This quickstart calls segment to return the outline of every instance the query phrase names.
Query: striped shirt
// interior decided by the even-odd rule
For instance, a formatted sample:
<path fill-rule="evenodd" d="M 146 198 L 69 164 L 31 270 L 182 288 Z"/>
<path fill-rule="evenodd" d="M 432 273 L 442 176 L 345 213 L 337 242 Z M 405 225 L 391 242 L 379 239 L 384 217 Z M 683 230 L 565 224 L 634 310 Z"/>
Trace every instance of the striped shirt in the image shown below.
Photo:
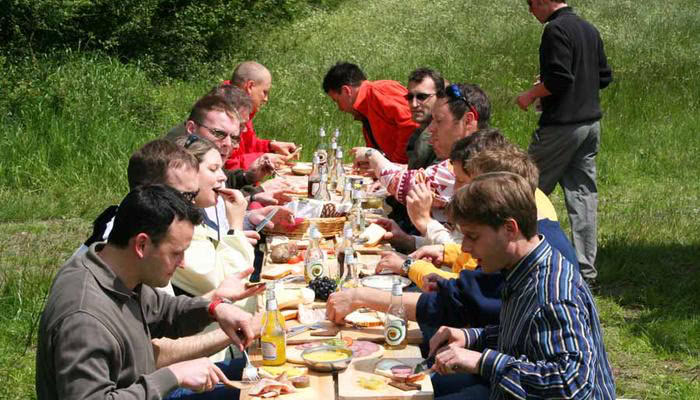
<path fill-rule="evenodd" d="M 559 252 L 544 239 L 512 269 L 503 271 L 505 284 L 502 294 L 502 307 L 500 315 L 500 325 L 466 329 L 467 347 L 482 352 L 479 374 L 490 381 L 491 399 L 517 398 L 576 399 L 615 399 L 615 386 L 611 367 L 606 355 L 598 315 L 591 292 L 579 273 Z"/>

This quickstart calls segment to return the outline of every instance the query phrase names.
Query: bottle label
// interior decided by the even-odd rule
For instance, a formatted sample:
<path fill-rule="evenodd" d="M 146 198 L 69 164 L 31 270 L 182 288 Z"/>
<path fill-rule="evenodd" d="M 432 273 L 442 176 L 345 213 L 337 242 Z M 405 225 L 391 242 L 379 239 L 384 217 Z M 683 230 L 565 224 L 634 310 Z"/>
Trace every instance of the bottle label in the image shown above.
<path fill-rule="evenodd" d="M 312 280 L 323 275 L 324 269 L 323 264 L 320 262 L 312 262 L 314 263 L 310 263 L 307 267 L 307 273 Z"/>
<path fill-rule="evenodd" d="M 385 340 L 388 345 L 397 346 L 401 344 L 404 340 L 406 336 L 406 324 L 404 320 L 398 318 L 394 318 L 388 317 L 389 318 L 387 325 L 385 329 Z"/>
<path fill-rule="evenodd" d="M 277 358 L 277 347 L 274 343 L 270 342 L 261 342 L 263 360 L 276 360 Z"/>

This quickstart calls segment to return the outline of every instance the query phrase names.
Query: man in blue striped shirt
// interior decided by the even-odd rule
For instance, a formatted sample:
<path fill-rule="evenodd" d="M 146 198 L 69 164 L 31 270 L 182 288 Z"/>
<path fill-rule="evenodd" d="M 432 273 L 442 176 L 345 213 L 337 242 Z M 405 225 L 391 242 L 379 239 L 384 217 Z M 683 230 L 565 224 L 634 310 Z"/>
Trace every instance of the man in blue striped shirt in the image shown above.
<path fill-rule="evenodd" d="M 464 236 L 461 248 L 476 258 L 485 273 L 502 273 L 505 279 L 499 325 L 468 329 L 441 327 L 430 342 L 430 354 L 436 354 L 434 370 L 441 374 L 463 372 L 468 374 L 459 392 L 451 394 L 449 398 L 487 397 L 491 399 L 516 398 L 615 399 L 615 386 L 612 371 L 604 346 L 597 312 L 591 292 L 577 270 L 537 232 L 537 213 L 532 189 L 521 176 L 507 172 L 482 174 L 456 194 L 448 210 Z M 442 393 L 437 386 L 436 393 Z"/>

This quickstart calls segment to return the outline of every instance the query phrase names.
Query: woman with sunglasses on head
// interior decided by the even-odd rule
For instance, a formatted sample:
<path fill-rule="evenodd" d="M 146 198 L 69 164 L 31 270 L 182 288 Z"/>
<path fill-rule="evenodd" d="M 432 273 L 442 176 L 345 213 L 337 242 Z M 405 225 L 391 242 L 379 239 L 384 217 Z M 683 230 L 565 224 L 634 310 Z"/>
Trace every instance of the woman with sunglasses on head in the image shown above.
<path fill-rule="evenodd" d="M 254 259 L 253 247 L 249 242 L 242 229 L 247 203 L 242 194 L 237 190 L 225 188 L 226 177 L 222 170 L 223 162 L 217 148 L 208 140 L 196 135 L 189 135 L 178 139 L 176 143 L 194 156 L 199 163 L 198 178 L 198 190 L 194 198 L 194 204 L 202 210 L 203 223 L 195 227 L 192 241 L 185 253 L 184 266 L 176 270 L 171 281 L 176 293 L 194 296 L 200 296 L 221 288 L 221 284 L 230 285 L 235 293 L 243 292 L 247 277 L 251 272 Z M 237 299 L 235 304 L 249 312 L 255 312 L 255 302 L 253 297 Z M 222 351 L 211 357 L 215 361 L 221 361 L 226 354 Z M 209 329 L 217 328 L 214 323 Z"/>
<path fill-rule="evenodd" d="M 408 195 L 413 190 L 430 194 L 428 200 L 432 203 L 430 208 L 434 219 L 444 223 L 446 220 L 444 209 L 453 195 L 455 176 L 448 158 L 453 145 L 460 139 L 471 135 L 478 130 L 487 127 L 490 114 L 490 105 L 487 95 L 475 84 L 453 84 L 436 93 L 437 99 L 432 110 L 432 120 L 428 128 L 431 134 L 430 140 L 437 158 L 443 161 L 424 169 L 409 170 L 404 166 L 392 163 L 375 150 L 355 151 L 355 163 L 368 163 L 388 192 L 400 202 L 409 206 L 413 196 Z M 379 220 L 378 222 L 395 235 L 392 244 L 406 251 L 411 251 L 426 243 L 420 237 L 412 236 L 398 230 L 389 220 Z M 420 226 L 412 218 L 412 222 L 421 233 L 425 233 L 426 227 Z"/>

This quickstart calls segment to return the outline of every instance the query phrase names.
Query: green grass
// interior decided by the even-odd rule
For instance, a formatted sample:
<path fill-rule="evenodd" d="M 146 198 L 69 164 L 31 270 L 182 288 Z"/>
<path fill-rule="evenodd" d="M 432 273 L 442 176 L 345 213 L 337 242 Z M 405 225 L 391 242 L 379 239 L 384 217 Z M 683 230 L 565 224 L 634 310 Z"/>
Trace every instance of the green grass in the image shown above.
<path fill-rule="evenodd" d="M 389 0 L 374 2 L 348 0 L 332 11 L 318 11 L 292 24 L 252 31 L 231 49 L 227 59 L 213 62 L 188 81 L 169 80 L 151 81 L 139 65 L 124 65 L 95 54 L 67 53 L 29 63 L 8 65 L 0 58 L 0 79 L 14 84 L 0 87 L 0 205 L 0 382 L 0 398 L 22 399 L 33 397 L 33 356 L 36 339 L 32 329 L 55 270 L 88 233 L 90 220 L 106 206 L 119 200 L 126 190 L 125 167 L 129 154 L 142 143 L 159 136 L 184 118 L 194 100 L 217 82 L 228 78 L 234 64 L 245 59 L 257 59 L 269 67 L 274 77 L 270 103 L 256 116 L 256 128 L 264 136 L 303 143 L 308 159 L 319 127 L 340 128 L 345 147 L 360 142 L 360 125 L 338 112 L 319 87 L 325 71 L 338 59 L 359 63 L 371 79 L 394 79 L 404 82 L 410 70 L 421 65 L 437 68 L 451 81 L 479 83 L 492 98 L 493 124 L 519 145 L 526 146 L 537 120 L 534 112 L 522 113 L 513 103 L 516 94 L 527 88 L 538 68 L 537 50 L 542 29 L 521 1 Z M 601 30 L 616 81 L 601 94 L 604 112 L 601 153 L 598 158 L 600 202 L 599 254 L 600 284 L 597 295 L 608 353 L 615 370 L 619 398 L 700 398 L 700 179 L 700 57 L 700 12 L 695 1 L 640 2 L 605 0 L 580 0 L 573 5 Z M 552 196 L 565 229 L 569 227 L 559 189 Z"/>

